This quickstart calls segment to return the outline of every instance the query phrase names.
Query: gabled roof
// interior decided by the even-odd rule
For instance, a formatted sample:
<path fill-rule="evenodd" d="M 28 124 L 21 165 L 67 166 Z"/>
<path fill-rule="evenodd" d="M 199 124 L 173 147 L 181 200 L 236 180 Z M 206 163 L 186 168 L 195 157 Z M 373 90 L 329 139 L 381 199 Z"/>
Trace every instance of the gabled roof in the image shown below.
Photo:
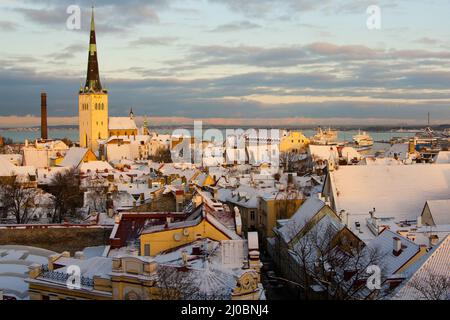
<path fill-rule="evenodd" d="M 289 243 L 305 226 L 326 204 L 322 201 L 316 198 L 311 197 L 300 206 L 296 213 L 292 216 L 290 220 L 285 223 L 279 230 L 279 232 L 285 241 Z"/>
<path fill-rule="evenodd" d="M 114 169 L 108 162 L 104 161 L 93 161 L 89 162 L 83 163 L 82 164 L 80 167 L 80 171 L 84 173 L 85 173 L 89 170 L 92 172 L 97 172 L 95 171 L 104 172 L 107 170 L 110 172 L 114 171 Z"/>
<path fill-rule="evenodd" d="M 435 225 L 450 225 L 450 199 L 446 199 L 448 200 L 431 200 L 427 201 L 427 204 L 431 214 L 433 220 Z"/>
<path fill-rule="evenodd" d="M 88 148 L 72 147 L 67 152 L 63 160 L 60 164 L 59 166 L 62 167 L 73 167 L 77 168 L 78 167 L 88 151 Z"/>
<path fill-rule="evenodd" d="M 133 119 L 129 117 L 110 117 L 109 120 L 109 130 L 137 130 L 137 126 L 134 119 Z"/>
<path fill-rule="evenodd" d="M 386 229 L 381 233 L 367 245 L 367 247 L 376 250 L 380 256 L 383 264 L 384 270 L 384 275 L 389 276 L 396 272 L 420 251 L 420 246 L 417 244 L 403 237 L 398 234 L 387 229 Z M 398 238 L 401 242 L 402 250 L 400 254 L 396 256 L 393 252 L 394 238 Z"/>
<path fill-rule="evenodd" d="M 446 164 L 450 163 L 450 151 L 440 151 L 437 156 L 435 163 L 438 164 L 442 164 L 446 163 Z"/>
<path fill-rule="evenodd" d="M 313 145 L 312 145 L 309 145 L 308 150 L 308 152 L 314 160 L 320 159 L 324 160 L 328 160 L 331 158 L 337 159 L 339 158 L 339 154 L 336 146 Z"/>
<path fill-rule="evenodd" d="M 408 158 L 409 156 L 409 144 L 407 143 L 398 143 L 393 145 L 385 152 L 385 156 L 387 157 L 394 158 L 395 154 L 399 159 L 403 160 Z"/>
<path fill-rule="evenodd" d="M 408 269 L 406 273 L 409 279 L 405 281 L 397 291 L 393 297 L 394 300 L 425 300 L 423 293 L 416 289 L 413 283 L 418 283 L 422 284 L 426 287 L 427 283 L 430 284 L 430 279 L 434 277 L 441 277 L 444 279 L 450 279 L 450 236 L 448 236 L 432 249 L 429 253 L 424 256 L 415 264 Z M 447 292 L 440 298 L 445 299 L 450 299 L 450 288 L 447 288 Z M 431 283 L 432 283 L 437 279 L 435 278 Z"/>
<path fill-rule="evenodd" d="M 14 174 L 14 166 L 11 162 L 4 158 L 0 157 L 0 175 L 1 177 L 5 177 L 10 176 Z"/>
<path fill-rule="evenodd" d="M 10 177 L 14 175 L 21 176 L 28 176 L 26 175 L 32 176 L 36 174 L 36 168 L 33 166 L 16 166 L 11 163 L 11 162 L 4 158 L 0 158 L 0 177 Z"/>
<path fill-rule="evenodd" d="M 350 215 L 367 214 L 374 208 L 376 209 L 376 217 L 414 220 L 421 214 L 425 202 L 429 200 L 435 200 L 448 199 L 450 190 L 450 164 L 419 164 L 415 165 L 391 166 L 341 166 L 336 170 L 329 173 L 331 190 L 323 190 L 334 194 L 334 208 L 337 213 L 345 209 Z"/>

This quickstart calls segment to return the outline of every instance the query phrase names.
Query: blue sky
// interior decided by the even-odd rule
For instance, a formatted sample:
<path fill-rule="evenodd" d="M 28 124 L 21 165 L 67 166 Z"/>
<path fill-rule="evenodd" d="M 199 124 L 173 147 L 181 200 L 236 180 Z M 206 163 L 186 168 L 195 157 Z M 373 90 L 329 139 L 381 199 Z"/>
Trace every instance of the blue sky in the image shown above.
<path fill-rule="evenodd" d="M 123 116 L 131 106 L 137 114 L 163 118 L 171 117 L 229 119 L 261 118 L 274 120 L 295 118 L 318 122 L 324 119 L 344 119 L 350 123 L 373 121 L 383 123 L 388 120 L 404 123 L 424 120 L 428 111 L 439 122 L 450 122 L 450 0 L 413 1 L 401 0 L 360 1 L 340 0 L 201 0 L 179 1 L 174 0 L 120 1 L 103 0 L 95 2 L 100 71 L 103 84 L 110 90 L 110 114 Z M 39 115 L 39 91 L 46 90 L 49 96 L 49 114 L 54 117 L 71 117 L 77 115 L 77 91 L 86 71 L 91 1 L 55 0 L 40 1 L 22 0 L 1 0 L 0 5 L 0 82 L 0 117 Z M 82 30 L 70 30 L 66 28 L 67 6 L 77 3 L 82 9 Z M 367 6 L 376 4 L 381 8 L 381 30 L 367 30 Z"/>

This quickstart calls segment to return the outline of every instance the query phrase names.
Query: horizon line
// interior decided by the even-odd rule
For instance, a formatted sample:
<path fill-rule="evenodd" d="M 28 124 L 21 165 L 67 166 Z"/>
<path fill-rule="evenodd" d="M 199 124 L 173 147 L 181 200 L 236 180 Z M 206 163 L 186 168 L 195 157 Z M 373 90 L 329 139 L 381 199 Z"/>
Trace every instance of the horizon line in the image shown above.
<path fill-rule="evenodd" d="M 270 127 L 277 126 L 318 126 L 341 125 L 356 126 L 360 125 L 369 126 L 419 126 L 417 125 L 427 126 L 427 121 L 423 119 L 367 118 L 356 118 L 344 117 L 322 118 L 291 117 L 289 118 L 203 118 L 183 117 L 177 116 L 167 117 L 135 116 L 136 122 L 142 124 L 146 118 L 150 128 L 156 123 L 160 126 L 171 125 L 193 125 L 195 121 L 202 121 L 204 125 L 233 126 L 266 126 Z M 15 128 L 29 126 L 40 126 L 41 117 L 33 115 L 17 116 L 19 115 L 12 115 L 8 116 L 0 116 L 0 128 Z M 67 117 L 48 117 L 48 126 L 61 126 L 65 125 L 78 126 L 78 116 L 69 116 Z M 450 124 L 450 119 L 437 119 L 430 124 L 433 125 L 443 125 Z"/>

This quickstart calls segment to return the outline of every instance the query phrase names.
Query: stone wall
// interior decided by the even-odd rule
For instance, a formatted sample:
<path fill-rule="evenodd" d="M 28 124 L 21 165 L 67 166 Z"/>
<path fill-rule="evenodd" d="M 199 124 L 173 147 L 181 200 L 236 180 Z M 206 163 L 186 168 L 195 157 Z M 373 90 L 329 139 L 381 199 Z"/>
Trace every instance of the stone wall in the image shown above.
<path fill-rule="evenodd" d="M 72 256 L 77 251 L 81 251 L 86 247 L 109 245 L 109 237 L 113 227 L 91 227 L 87 228 L 83 227 L 69 227 L 47 228 L 29 228 L 25 229 L 15 228 L 2 228 L 0 224 L 0 245 L 21 245 L 30 246 L 47 249 L 57 252 L 70 251 Z"/>

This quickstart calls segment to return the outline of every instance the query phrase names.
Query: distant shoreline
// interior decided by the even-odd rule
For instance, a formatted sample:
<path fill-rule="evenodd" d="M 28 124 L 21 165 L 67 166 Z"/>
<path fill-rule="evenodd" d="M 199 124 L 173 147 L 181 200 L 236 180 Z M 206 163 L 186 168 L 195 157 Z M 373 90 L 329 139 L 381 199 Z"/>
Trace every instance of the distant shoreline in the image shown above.
<path fill-rule="evenodd" d="M 366 131 L 382 131 L 415 132 L 423 130 L 426 126 L 404 126 L 382 125 L 359 126 L 355 125 L 324 126 L 312 125 L 295 126 L 295 125 L 286 126 L 282 125 L 274 125 L 272 126 L 268 125 L 262 126 L 264 125 L 236 125 L 232 126 L 228 125 L 212 125 L 208 124 L 203 126 L 204 129 L 212 128 L 227 129 L 225 128 L 235 129 L 240 128 L 245 129 L 249 128 L 266 129 L 277 129 L 300 130 L 312 130 L 319 127 L 326 128 L 330 128 L 341 131 L 351 131 L 360 129 Z M 4 127 L 0 128 L 0 132 L 36 132 L 40 131 L 40 126 L 33 126 L 31 127 Z M 152 125 L 149 126 L 150 130 L 155 129 L 175 129 L 179 128 L 188 129 L 194 129 L 194 125 L 185 125 L 181 124 L 179 125 L 160 125 L 156 126 Z M 59 125 L 57 126 L 48 126 L 49 130 L 65 130 L 69 131 L 74 130 L 74 131 L 78 130 L 78 125 Z M 430 126 L 433 130 L 442 130 L 450 128 L 450 124 Z"/>

